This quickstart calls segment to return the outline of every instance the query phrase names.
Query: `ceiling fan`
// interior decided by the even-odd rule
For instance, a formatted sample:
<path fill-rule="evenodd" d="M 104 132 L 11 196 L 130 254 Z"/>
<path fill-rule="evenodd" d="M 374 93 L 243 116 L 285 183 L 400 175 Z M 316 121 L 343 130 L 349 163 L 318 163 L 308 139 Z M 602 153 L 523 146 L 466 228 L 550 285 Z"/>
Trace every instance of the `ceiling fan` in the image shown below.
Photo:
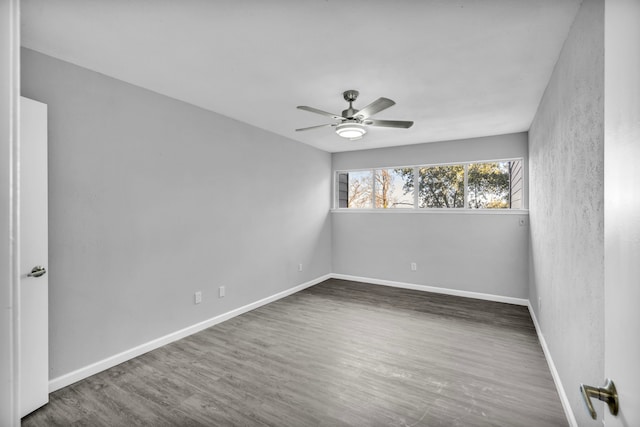
<path fill-rule="evenodd" d="M 370 126 L 400 128 L 409 128 L 413 125 L 413 121 L 381 120 L 370 119 L 370 117 L 377 113 L 395 105 L 395 102 L 387 98 L 382 97 L 371 103 L 360 110 L 354 109 L 352 103 L 357 99 L 359 92 L 355 90 L 348 90 L 342 93 L 344 98 L 349 104 L 348 109 L 344 110 L 341 115 L 331 113 L 307 106 L 297 106 L 298 109 L 315 113 L 332 118 L 339 121 L 336 123 L 324 124 L 304 128 L 296 129 L 296 131 L 304 131 L 324 127 L 334 127 L 337 134 L 342 137 L 352 140 L 360 139 L 367 132 L 366 127 Z"/>

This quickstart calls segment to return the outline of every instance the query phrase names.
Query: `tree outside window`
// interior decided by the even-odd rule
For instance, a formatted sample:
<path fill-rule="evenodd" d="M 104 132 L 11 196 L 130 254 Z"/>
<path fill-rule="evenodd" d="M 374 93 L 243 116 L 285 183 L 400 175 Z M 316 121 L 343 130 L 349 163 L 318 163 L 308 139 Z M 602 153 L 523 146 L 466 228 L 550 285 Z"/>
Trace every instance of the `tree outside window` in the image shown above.
<path fill-rule="evenodd" d="M 510 178 L 510 173 L 509 162 L 494 162 L 490 163 L 476 163 L 468 165 L 468 206 L 472 209 L 502 209 L 509 208 Z"/>

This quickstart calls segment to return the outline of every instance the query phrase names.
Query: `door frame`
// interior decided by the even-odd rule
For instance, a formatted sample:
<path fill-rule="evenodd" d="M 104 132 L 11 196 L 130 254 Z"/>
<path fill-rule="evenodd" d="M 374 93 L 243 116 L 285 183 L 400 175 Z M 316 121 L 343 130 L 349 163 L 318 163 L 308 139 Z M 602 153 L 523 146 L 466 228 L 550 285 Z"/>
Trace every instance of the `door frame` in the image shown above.
<path fill-rule="evenodd" d="M 3 205 L 9 208 L 0 213 L 0 276 L 0 299 L 2 306 L 2 316 L 0 320 L 0 425 L 19 426 L 19 358 L 19 252 L 20 247 L 19 230 L 19 182 L 18 178 L 19 166 L 19 110 L 20 88 L 20 0 L 8 0 L 0 2 L 0 18 L 2 23 L 0 33 L 0 99 L 5 100 L 0 105 L 0 157 L 10 161 L 0 163 L 0 196 Z"/>
<path fill-rule="evenodd" d="M 640 0 L 605 0 L 605 33 L 604 152 L 605 208 L 604 237 L 605 247 L 604 286 L 604 376 L 615 381 L 620 406 L 618 416 L 613 416 L 606 405 L 601 406 L 603 413 L 602 420 L 606 426 L 625 426 L 636 425 L 640 419 L 640 395 L 637 391 L 640 372 L 636 361 L 640 352 L 640 341 L 627 336 L 640 322 L 640 313 L 628 307 L 625 302 L 635 302 L 640 294 L 637 285 L 638 266 L 634 261 L 640 248 L 638 241 L 640 230 L 637 219 L 640 209 L 640 197 L 632 190 L 640 181 L 633 160 L 640 155 L 636 142 L 640 133 L 638 118 L 640 110 L 640 101 L 632 88 L 637 88 L 639 83 L 640 55 L 637 50 L 637 42 L 640 38 Z"/>

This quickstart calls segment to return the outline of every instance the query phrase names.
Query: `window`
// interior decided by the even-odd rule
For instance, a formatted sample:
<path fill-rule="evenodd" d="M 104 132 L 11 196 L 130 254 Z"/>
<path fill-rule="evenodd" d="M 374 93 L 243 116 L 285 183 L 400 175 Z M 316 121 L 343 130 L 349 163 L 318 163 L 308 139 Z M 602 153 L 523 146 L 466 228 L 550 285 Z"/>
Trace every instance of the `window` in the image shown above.
<path fill-rule="evenodd" d="M 476 163 L 468 165 L 468 206 L 472 209 L 478 209 L 487 208 L 500 209 L 509 208 L 509 198 L 510 178 L 508 162 L 493 162 L 489 163 Z"/>
<path fill-rule="evenodd" d="M 464 208 L 464 167 L 461 165 L 445 165 L 443 166 L 428 166 L 419 168 L 419 198 L 418 207 L 423 208 Z"/>
<path fill-rule="evenodd" d="M 510 186 L 510 192 L 509 201 L 511 209 L 523 209 L 523 177 L 522 160 L 516 160 L 508 162 L 509 166 Z"/>
<path fill-rule="evenodd" d="M 413 173 L 412 169 L 408 169 L 409 175 L 405 169 L 377 169 L 375 172 L 375 207 L 384 209 L 393 208 L 414 208 L 413 183 Z"/>
<path fill-rule="evenodd" d="M 455 164 L 425 165 L 336 172 L 336 204 L 337 208 L 363 209 L 523 209 L 523 172 L 521 159 Z"/>
<path fill-rule="evenodd" d="M 372 208 L 372 193 L 373 189 L 372 170 L 367 171 L 354 171 L 338 174 L 339 190 L 339 207 L 344 208 Z"/>

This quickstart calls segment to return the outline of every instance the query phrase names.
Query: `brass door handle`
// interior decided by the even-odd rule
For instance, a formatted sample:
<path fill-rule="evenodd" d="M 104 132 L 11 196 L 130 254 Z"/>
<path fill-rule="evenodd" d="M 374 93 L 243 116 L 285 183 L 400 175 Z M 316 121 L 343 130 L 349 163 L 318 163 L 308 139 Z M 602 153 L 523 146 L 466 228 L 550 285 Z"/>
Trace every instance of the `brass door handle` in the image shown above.
<path fill-rule="evenodd" d="M 597 419 L 597 414 L 591 402 L 591 396 L 607 403 L 611 414 L 615 416 L 618 414 L 619 406 L 618 394 L 614 382 L 610 379 L 606 379 L 604 386 L 599 388 L 587 385 L 581 384 L 580 389 L 584 401 L 593 420 Z"/>
<path fill-rule="evenodd" d="M 46 275 L 46 270 L 44 267 L 40 266 L 35 266 L 27 276 L 30 277 L 39 277 L 44 275 L 45 273 Z"/>

